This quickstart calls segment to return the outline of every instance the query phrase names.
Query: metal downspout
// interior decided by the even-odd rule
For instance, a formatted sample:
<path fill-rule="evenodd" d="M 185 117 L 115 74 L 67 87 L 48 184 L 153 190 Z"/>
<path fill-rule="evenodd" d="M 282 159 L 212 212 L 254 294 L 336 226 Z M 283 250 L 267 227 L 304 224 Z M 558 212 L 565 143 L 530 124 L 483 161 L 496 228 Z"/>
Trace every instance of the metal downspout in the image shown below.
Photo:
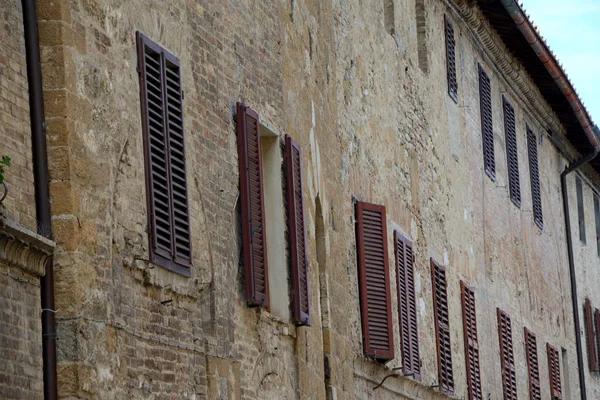
<path fill-rule="evenodd" d="M 48 166 L 46 140 L 46 131 L 44 109 L 41 64 L 38 32 L 36 0 L 22 0 L 24 32 L 27 66 L 27 76 L 29 92 L 29 100 L 33 167 L 35 194 L 37 228 L 38 234 L 52 240 Z M 40 277 L 42 318 L 42 328 L 44 399 L 49 400 L 57 400 L 56 337 L 54 307 L 54 290 L 53 261 L 51 256 L 47 263 L 45 276 Z"/>

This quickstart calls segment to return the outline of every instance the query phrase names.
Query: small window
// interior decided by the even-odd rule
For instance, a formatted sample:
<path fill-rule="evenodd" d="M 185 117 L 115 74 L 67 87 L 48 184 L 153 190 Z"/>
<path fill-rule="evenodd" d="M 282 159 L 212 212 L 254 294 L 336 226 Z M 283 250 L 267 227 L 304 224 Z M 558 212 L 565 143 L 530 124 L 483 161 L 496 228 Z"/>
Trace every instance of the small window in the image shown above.
<path fill-rule="evenodd" d="M 536 335 L 525 327 L 525 342 L 527 362 L 528 375 L 530 399 L 541 399 L 541 393 L 539 371 L 539 367 L 537 343 Z"/>
<path fill-rule="evenodd" d="M 450 338 L 449 313 L 447 295 L 447 282 L 445 269 L 432 259 L 431 260 L 432 286 L 436 340 L 437 348 L 438 374 L 438 383 L 440 392 L 452 396 L 455 390 L 454 383 L 452 365 L 452 351 Z"/>
<path fill-rule="evenodd" d="M 586 243 L 585 220 L 584 204 L 583 193 L 583 187 L 581 179 L 578 177 L 576 177 L 576 190 L 577 200 L 578 220 L 580 241 L 584 244 Z"/>
<path fill-rule="evenodd" d="M 547 343 L 547 353 L 549 373 L 550 386 L 551 394 L 551 400 L 562 400 L 562 390 L 560 372 L 560 362 L 558 350 L 553 346 Z"/>
<path fill-rule="evenodd" d="M 509 315 L 500 309 L 498 307 L 497 311 L 501 364 L 503 380 L 504 400 L 517 400 L 517 388 L 512 336 L 511 319 Z"/>
<path fill-rule="evenodd" d="M 506 150 L 510 197 L 512 201 L 517 207 L 521 207 L 521 200 L 519 176 L 519 171 L 517 145 L 517 140 L 515 124 L 515 116 L 514 109 L 506 97 L 503 96 L 504 122 L 505 132 Z"/>
<path fill-rule="evenodd" d="M 596 239 L 597 247 L 597 254 L 600 258 L 600 200 L 597 195 L 594 195 L 594 201 L 595 221 Z"/>
<path fill-rule="evenodd" d="M 444 18 L 445 31 L 446 53 L 447 73 L 448 89 L 448 93 L 452 99 L 456 102 L 458 101 L 458 89 L 456 73 L 456 58 L 455 49 L 456 45 L 455 41 L 454 30 L 452 23 L 449 17 L 445 13 Z"/>
<path fill-rule="evenodd" d="M 479 84 L 480 106 L 481 125 L 484 162 L 485 173 L 494 181 L 496 180 L 495 173 L 494 139 L 493 134 L 492 110 L 491 93 L 491 82 L 485 70 L 479 64 Z"/>
<path fill-rule="evenodd" d="M 465 348 L 465 354 L 467 377 L 467 383 L 469 395 L 468 399 L 483 399 L 480 374 L 480 366 L 478 346 L 478 340 L 476 314 L 474 290 L 461 281 L 461 294 L 463 317 L 463 328 Z"/>
<path fill-rule="evenodd" d="M 189 277 L 190 273 L 192 251 L 191 243 L 186 173 L 181 75 L 179 60 L 165 49 L 138 32 L 137 36 L 138 56 L 138 68 L 140 80 L 140 93 L 144 146 L 149 232 L 150 261 L 165 268 Z"/>
<path fill-rule="evenodd" d="M 427 35 L 427 21 L 425 3 L 424 5 L 425 0 L 415 0 L 416 20 L 417 39 L 418 53 L 418 63 L 420 68 L 423 73 L 428 74 L 428 58 Z"/>
<path fill-rule="evenodd" d="M 394 0 L 383 0 L 384 10 L 384 23 L 386 31 L 391 35 L 394 36 L 395 32 L 395 19 Z"/>
<path fill-rule="evenodd" d="M 528 152 L 530 171 L 530 178 L 532 197 L 532 202 L 534 221 L 541 230 L 543 227 L 542 203 L 541 198 L 541 192 L 539 174 L 537 144 L 537 140 L 535 135 L 529 126 L 526 127 L 527 135 Z"/>

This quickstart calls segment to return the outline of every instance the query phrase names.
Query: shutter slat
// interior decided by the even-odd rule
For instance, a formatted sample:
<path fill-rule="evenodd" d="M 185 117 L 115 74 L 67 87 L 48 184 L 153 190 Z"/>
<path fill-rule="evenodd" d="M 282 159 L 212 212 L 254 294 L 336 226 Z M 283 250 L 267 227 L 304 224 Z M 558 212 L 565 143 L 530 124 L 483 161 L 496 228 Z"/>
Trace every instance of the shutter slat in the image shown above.
<path fill-rule="evenodd" d="M 519 176 L 518 163 L 517 138 L 516 133 L 514 107 L 513 107 L 505 96 L 503 96 L 504 122 L 507 160 L 510 198 L 517 207 L 521 207 L 521 200 Z"/>
<path fill-rule="evenodd" d="M 448 92 L 452 99 L 456 102 L 458 101 L 458 89 L 456 73 L 455 39 L 453 26 L 448 16 L 445 13 L 444 18 L 445 32 L 446 52 L 447 74 L 448 88 Z"/>
<path fill-rule="evenodd" d="M 482 135 L 484 162 L 484 167 L 487 174 L 495 181 L 495 168 L 494 145 L 493 130 L 492 113 L 491 90 L 491 85 L 489 77 L 483 68 L 479 64 L 479 83 L 480 105 Z"/>
<path fill-rule="evenodd" d="M 534 222 L 541 228 L 543 228 L 543 220 L 542 207 L 540 183 L 539 177 L 538 160 L 536 136 L 529 126 L 526 127 L 527 134 L 528 154 L 530 170 L 530 174 Z"/>
<path fill-rule="evenodd" d="M 431 267 L 433 290 L 434 318 L 437 343 L 438 367 L 438 383 L 441 392 L 451 395 L 454 393 L 454 383 L 452 369 L 451 347 L 449 326 L 448 322 L 448 311 L 446 271 L 432 259 L 430 259 Z"/>
<path fill-rule="evenodd" d="M 500 349 L 502 373 L 503 373 L 503 380 L 504 400 L 517 400 L 516 379 L 513 350 L 511 322 L 510 316 L 499 308 L 497 310 L 498 326 Z"/>

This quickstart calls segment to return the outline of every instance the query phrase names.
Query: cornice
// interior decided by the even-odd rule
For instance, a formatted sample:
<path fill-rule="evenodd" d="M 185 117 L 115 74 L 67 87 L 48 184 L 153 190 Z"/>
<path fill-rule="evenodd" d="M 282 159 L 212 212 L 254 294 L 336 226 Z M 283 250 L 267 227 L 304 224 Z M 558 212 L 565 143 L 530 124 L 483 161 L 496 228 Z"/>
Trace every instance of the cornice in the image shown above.
<path fill-rule="evenodd" d="M 0 262 L 4 262 L 11 266 L 19 268 L 28 273 L 38 276 L 43 276 L 45 273 L 45 266 L 46 262 L 51 255 L 55 247 L 55 243 L 21 226 L 12 220 L 0 218 Z"/>

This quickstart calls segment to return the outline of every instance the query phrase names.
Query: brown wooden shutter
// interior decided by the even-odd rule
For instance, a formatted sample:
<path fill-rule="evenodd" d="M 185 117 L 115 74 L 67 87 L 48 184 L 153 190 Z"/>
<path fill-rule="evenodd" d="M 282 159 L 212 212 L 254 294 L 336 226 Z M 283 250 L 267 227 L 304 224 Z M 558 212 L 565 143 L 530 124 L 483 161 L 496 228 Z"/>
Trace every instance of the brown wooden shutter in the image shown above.
<path fill-rule="evenodd" d="M 414 282 L 414 257 L 412 243 L 398 232 L 394 231 L 395 250 L 397 274 L 398 306 L 398 311 L 400 328 L 403 374 L 406 376 L 412 376 L 415 380 L 420 380 L 420 358 L 419 354 L 416 300 Z"/>
<path fill-rule="evenodd" d="M 431 259 L 431 266 L 433 293 L 434 315 L 435 328 L 437 345 L 438 371 L 438 378 L 439 390 L 444 393 L 451 395 L 454 393 L 454 384 L 452 366 L 452 356 L 449 323 L 449 313 L 447 297 L 447 287 L 446 272 L 444 268 Z"/>
<path fill-rule="evenodd" d="M 243 260 L 244 266 L 246 298 L 250 306 L 263 306 L 268 307 L 269 303 L 266 232 L 264 217 L 264 201 L 262 175 L 261 149 L 259 135 L 259 118 L 257 112 L 238 102 L 236 111 L 240 184 L 240 192 L 242 219 Z"/>
<path fill-rule="evenodd" d="M 551 400 L 562 400 L 562 391 L 560 373 L 560 368 L 559 355 L 558 350 L 554 347 L 547 343 L 547 352 L 549 371 L 550 384 L 551 394 Z"/>
<path fill-rule="evenodd" d="M 517 140 L 515 122 L 515 116 L 513 107 L 505 96 L 503 96 L 504 121 L 506 148 L 507 161 L 509 184 L 509 188 L 510 198 L 517 207 L 521 207 L 521 198 L 519 176 L 518 156 L 517 147 Z"/>
<path fill-rule="evenodd" d="M 138 68 L 140 79 L 140 86 L 146 177 L 150 248 L 150 260 L 157 264 L 186 276 L 190 276 L 191 256 L 191 243 L 186 176 L 182 92 L 179 59 L 139 32 L 137 36 L 138 50 Z"/>
<path fill-rule="evenodd" d="M 465 346 L 465 352 L 468 390 L 469 400 L 483 400 L 483 395 L 481 386 L 477 328 L 476 315 L 475 298 L 473 290 L 461 281 L 461 294 L 463 317 L 463 327 Z"/>
<path fill-rule="evenodd" d="M 543 228 L 543 219 L 542 210 L 541 193 L 539 177 L 537 145 L 536 136 L 528 125 L 526 128 L 527 134 L 528 151 L 532 197 L 534 221 L 541 228 Z"/>
<path fill-rule="evenodd" d="M 493 128 L 492 113 L 491 90 L 491 82 L 485 70 L 479 64 L 479 82 L 480 108 L 482 135 L 484 162 L 484 167 L 487 174 L 495 181 L 495 166 L 494 145 Z"/>
<path fill-rule="evenodd" d="M 536 335 L 524 327 L 525 337 L 525 343 L 527 362 L 529 386 L 530 400 L 541 400 L 541 393 L 539 373 L 538 352 L 537 348 Z"/>
<path fill-rule="evenodd" d="M 356 215 L 357 223 L 356 227 L 360 297 L 364 352 L 367 357 L 371 357 L 381 361 L 387 361 L 394 358 L 394 350 L 390 293 L 390 285 L 386 229 L 386 214 L 384 206 L 361 202 L 356 202 Z"/>
<path fill-rule="evenodd" d="M 458 101 L 457 95 L 458 91 L 456 72 L 455 40 L 454 31 L 453 26 L 448 16 L 444 14 L 445 35 L 446 47 L 447 76 L 448 84 L 448 92 L 451 98 L 456 102 Z"/>
<path fill-rule="evenodd" d="M 596 372 L 599 370 L 598 359 L 598 355 L 596 351 L 596 347 L 594 329 L 594 325 L 591 302 L 586 298 L 584 306 L 584 313 L 586 333 L 587 345 L 587 349 L 589 362 L 589 366 L 590 370 Z"/>
<path fill-rule="evenodd" d="M 285 161 L 286 165 L 287 193 L 289 224 L 288 232 L 289 236 L 292 280 L 293 314 L 293 318 L 296 323 L 302 325 L 311 325 L 310 298 L 308 268 L 309 264 L 306 247 L 305 213 L 303 199 L 302 155 L 300 147 L 291 137 L 286 136 Z"/>
<path fill-rule="evenodd" d="M 511 319 L 509 315 L 498 308 L 497 311 L 500 349 L 501 364 L 502 370 L 502 376 L 505 400 L 517 400 L 517 390 L 515 368 L 513 349 L 512 336 Z"/>
<path fill-rule="evenodd" d="M 594 314 L 595 316 L 595 320 L 596 336 L 595 334 L 597 348 L 598 352 L 597 357 L 600 356 L 600 310 L 596 309 Z"/>

